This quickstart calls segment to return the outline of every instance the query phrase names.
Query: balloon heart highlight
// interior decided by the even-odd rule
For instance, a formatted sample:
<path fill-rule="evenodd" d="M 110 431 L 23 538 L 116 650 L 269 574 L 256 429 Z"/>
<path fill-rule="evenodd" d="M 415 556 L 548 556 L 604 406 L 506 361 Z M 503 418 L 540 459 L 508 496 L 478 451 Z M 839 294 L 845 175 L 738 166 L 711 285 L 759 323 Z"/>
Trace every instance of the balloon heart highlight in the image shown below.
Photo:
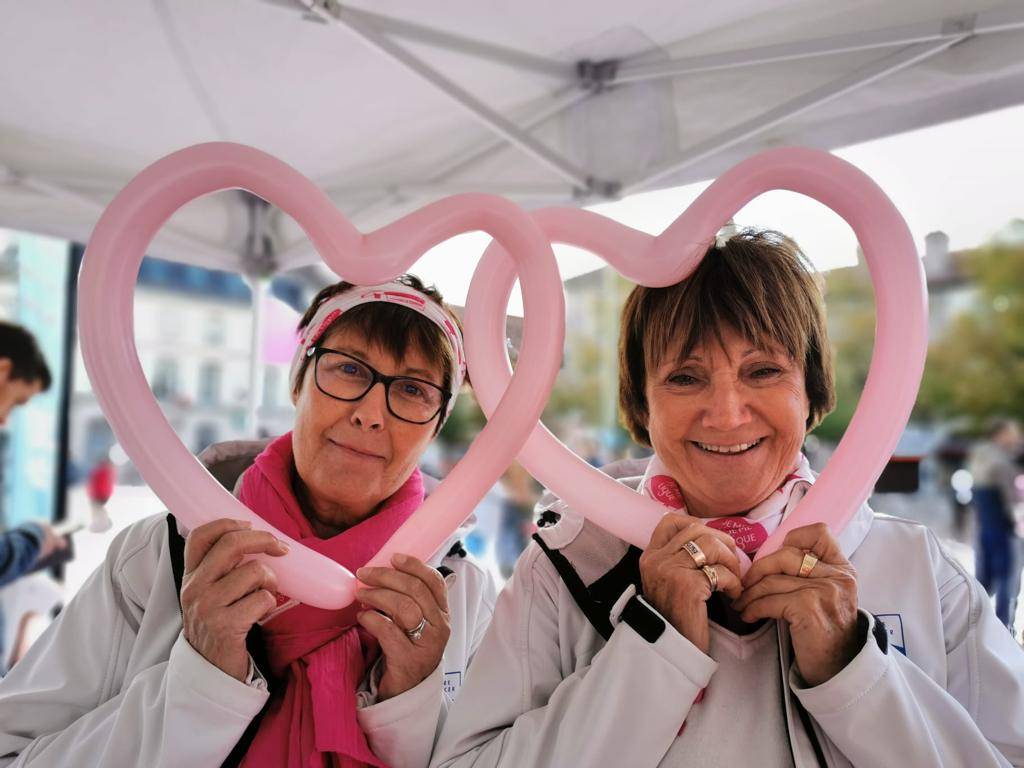
<path fill-rule="evenodd" d="M 578 246 L 602 257 L 624 277 L 646 286 L 661 287 L 678 283 L 695 269 L 724 223 L 753 198 L 769 190 L 782 189 L 802 193 L 830 207 L 851 225 L 863 250 L 874 285 L 877 314 L 875 343 L 867 380 L 857 410 L 841 442 L 824 472 L 791 514 L 758 550 L 757 559 L 778 549 L 789 530 L 822 520 L 839 533 L 867 497 L 897 443 L 914 404 L 923 369 L 927 345 L 927 296 L 923 271 L 907 224 L 883 191 L 861 170 L 827 153 L 799 147 L 768 150 L 734 166 L 705 190 L 660 236 L 652 237 L 594 213 L 570 208 L 549 208 L 532 214 L 552 242 Z M 621 539 L 644 549 L 666 508 L 600 473 L 564 446 L 540 422 L 518 456 L 523 466 L 568 506 Z M 473 277 L 466 309 L 467 357 L 474 363 L 473 386 L 484 411 L 490 416 L 508 385 L 510 370 L 505 344 L 504 320 L 494 307 L 505 307 L 516 275 L 515 266 L 496 242 L 488 248 Z"/>
<path fill-rule="evenodd" d="M 223 489 L 184 446 L 160 411 L 139 363 L 134 341 L 133 296 L 141 259 L 158 230 L 176 210 L 198 196 L 229 188 L 243 188 L 278 206 L 297 221 L 329 267 L 350 282 L 364 285 L 386 281 L 403 272 L 432 246 L 464 231 L 485 230 L 511 254 L 522 281 L 526 319 L 521 365 L 486 427 L 450 474 L 370 563 L 388 565 L 392 553 L 400 552 L 426 559 L 439 549 L 508 466 L 539 419 L 560 365 L 564 333 L 564 296 L 550 244 L 524 211 L 501 197 L 478 194 L 453 196 L 427 206 L 368 235 L 360 234 L 315 184 L 286 164 L 253 148 L 227 143 L 209 143 L 177 151 L 143 170 L 115 197 L 98 221 L 84 255 L 79 288 L 79 304 L 83 357 L 98 398 L 116 436 L 149 485 L 179 520 L 190 529 L 212 520 L 227 517 L 251 521 L 255 529 L 268 530 L 291 545 L 289 555 L 264 560 L 277 574 L 280 591 L 310 605 L 330 609 L 343 607 L 353 600 L 356 581 L 346 569 L 275 530 Z"/>

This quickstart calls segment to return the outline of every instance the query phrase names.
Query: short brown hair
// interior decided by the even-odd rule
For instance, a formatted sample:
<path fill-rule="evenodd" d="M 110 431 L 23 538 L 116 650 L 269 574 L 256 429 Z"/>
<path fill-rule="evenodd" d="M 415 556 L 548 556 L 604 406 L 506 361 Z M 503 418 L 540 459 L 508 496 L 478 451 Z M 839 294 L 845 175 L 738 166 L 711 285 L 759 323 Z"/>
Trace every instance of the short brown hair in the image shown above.
<path fill-rule="evenodd" d="M 417 312 L 401 305 L 384 302 L 372 302 L 355 306 L 341 315 L 323 332 L 321 339 L 341 329 L 358 329 L 370 345 L 376 346 L 397 359 L 402 359 L 411 345 L 423 353 L 429 362 L 437 365 L 443 376 L 442 387 L 448 392 L 452 382 L 453 355 L 451 347 L 442 330 L 431 320 Z M 298 330 L 303 331 L 310 324 L 322 303 L 355 287 L 352 283 L 341 281 L 321 290 L 312 301 L 299 323 Z M 406 274 L 394 280 L 421 293 L 444 309 L 461 331 L 461 323 L 458 317 L 444 301 L 440 292 L 433 286 L 427 287 L 417 276 Z M 311 358 L 303 358 L 293 384 L 293 394 L 298 394 Z"/>
<path fill-rule="evenodd" d="M 721 345 L 724 327 L 731 328 L 759 348 L 782 347 L 793 360 L 802 362 L 809 407 L 808 432 L 816 426 L 835 406 L 834 378 L 821 289 L 812 268 L 793 240 L 775 231 L 746 229 L 728 239 L 722 247 L 711 247 L 693 273 L 678 283 L 663 288 L 634 287 L 623 308 L 619 346 L 619 403 L 624 424 L 637 443 L 651 445 L 647 424 L 646 373 L 661 364 L 667 354 L 676 354 L 681 359 L 689 356 L 696 346 L 714 339 Z"/>

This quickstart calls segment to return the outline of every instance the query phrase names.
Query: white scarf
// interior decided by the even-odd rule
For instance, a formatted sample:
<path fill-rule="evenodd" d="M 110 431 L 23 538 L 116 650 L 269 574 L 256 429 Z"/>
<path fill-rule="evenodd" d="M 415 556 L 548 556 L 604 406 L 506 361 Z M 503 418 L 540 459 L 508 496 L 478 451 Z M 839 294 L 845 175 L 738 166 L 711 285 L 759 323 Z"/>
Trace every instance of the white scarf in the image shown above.
<path fill-rule="evenodd" d="M 815 477 L 805 456 L 801 452 L 797 465 L 785 478 L 780 486 L 767 498 L 745 513 L 732 516 L 702 519 L 705 525 L 727 533 L 733 538 L 738 549 L 752 556 L 797 505 L 814 482 Z M 686 512 L 682 490 L 658 456 L 654 455 L 648 465 L 638 491 L 675 511 Z"/>

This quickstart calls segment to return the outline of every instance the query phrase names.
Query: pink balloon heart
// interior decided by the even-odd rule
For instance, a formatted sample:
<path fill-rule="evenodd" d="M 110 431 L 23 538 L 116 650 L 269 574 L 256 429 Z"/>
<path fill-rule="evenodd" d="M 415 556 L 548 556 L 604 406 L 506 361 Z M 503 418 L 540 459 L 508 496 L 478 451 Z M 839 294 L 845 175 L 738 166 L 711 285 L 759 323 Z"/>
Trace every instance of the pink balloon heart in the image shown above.
<path fill-rule="evenodd" d="M 542 412 L 560 364 L 564 332 L 564 298 L 550 243 L 522 210 L 502 197 L 478 194 L 454 196 L 438 201 L 368 235 L 360 234 L 315 185 L 287 164 L 252 148 L 223 142 L 193 146 L 165 157 L 142 171 L 116 196 L 98 221 L 84 255 L 79 290 L 79 304 L 83 357 L 101 406 L 120 442 L 152 489 L 189 529 L 224 516 L 251 521 L 255 529 L 267 530 L 291 544 L 289 555 L 265 560 L 277 573 L 280 591 L 305 603 L 322 608 L 341 608 L 353 600 L 356 579 L 345 568 L 293 541 L 263 521 L 222 488 L 182 444 L 160 410 L 140 367 L 134 341 L 133 295 L 140 262 L 154 235 L 176 210 L 198 196 L 229 188 L 243 188 L 273 203 L 297 220 L 332 271 L 359 285 L 384 282 L 403 272 L 429 248 L 461 232 L 479 230 L 489 233 L 511 253 L 522 279 L 526 320 L 522 363 L 488 424 L 450 475 L 373 559 L 372 564 L 387 564 L 395 551 L 428 558 L 467 517 L 517 453 Z"/>
<path fill-rule="evenodd" d="M 876 341 L 864 392 L 846 434 L 822 475 L 794 511 L 758 551 L 757 559 L 777 550 L 789 530 L 821 520 L 840 532 L 869 494 L 898 441 L 916 399 L 927 348 L 927 294 L 922 267 L 906 223 L 882 190 L 865 173 L 827 153 L 801 147 L 769 150 L 736 165 L 717 180 L 659 236 L 652 237 L 594 213 L 570 208 L 550 208 L 532 214 L 552 242 L 578 246 L 601 256 L 622 275 L 635 282 L 654 287 L 676 284 L 694 270 L 722 225 L 750 200 L 771 189 L 786 189 L 812 197 L 835 211 L 851 225 L 862 247 L 874 285 L 877 313 Z M 541 423 L 528 439 L 518 458 L 531 474 L 575 510 L 618 537 L 643 549 L 666 508 L 598 472 L 559 442 Z M 498 244 L 492 244 L 479 264 L 471 284 L 466 310 L 467 356 L 474 362 L 474 387 L 484 411 L 490 416 L 510 379 L 503 320 L 496 307 L 505 307 L 517 272 Z"/>

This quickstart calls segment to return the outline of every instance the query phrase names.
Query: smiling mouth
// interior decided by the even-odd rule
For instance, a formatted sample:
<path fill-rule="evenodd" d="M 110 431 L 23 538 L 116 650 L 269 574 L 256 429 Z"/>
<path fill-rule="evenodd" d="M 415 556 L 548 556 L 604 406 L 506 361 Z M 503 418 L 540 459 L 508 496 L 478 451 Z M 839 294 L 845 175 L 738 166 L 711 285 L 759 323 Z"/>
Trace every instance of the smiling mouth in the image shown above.
<path fill-rule="evenodd" d="M 690 441 L 704 452 L 717 455 L 738 455 L 746 453 L 754 449 L 762 443 L 765 438 L 759 438 L 752 442 L 729 445 L 718 445 L 694 441 Z"/>

